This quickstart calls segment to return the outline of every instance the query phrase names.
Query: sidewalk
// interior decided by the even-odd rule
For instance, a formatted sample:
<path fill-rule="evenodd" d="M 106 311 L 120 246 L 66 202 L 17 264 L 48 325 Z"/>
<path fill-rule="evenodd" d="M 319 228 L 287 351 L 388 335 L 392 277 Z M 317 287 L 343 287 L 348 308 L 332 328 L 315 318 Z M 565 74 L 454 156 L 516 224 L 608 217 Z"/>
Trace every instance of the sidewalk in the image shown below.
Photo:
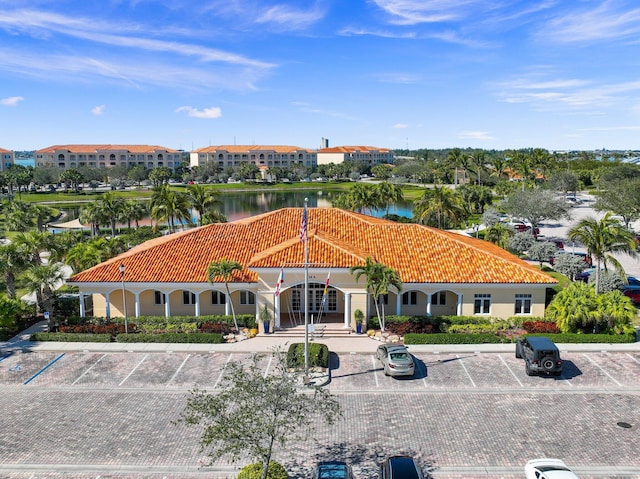
<path fill-rule="evenodd" d="M 73 351 L 122 352 L 216 352 L 239 353 L 270 352 L 278 348 L 285 348 L 293 342 L 301 342 L 288 337 L 280 337 L 276 335 L 260 335 L 250 339 L 234 343 L 216 344 L 152 343 L 103 343 L 81 342 L 32 342 L 28 340 L 32 333 L 46 330 L 46 321 L 35 325 L 8 341 L 0 343 L 0 351 L 5 352 L 15 350 L 34 351 L 52 351 L 69 352 Z M 432 345 L 408 345 L 410 352 L 439 354 L 444 353 L 514 353 L 516 344 L 454 344 Z M 381 343 L 364 335 L 353 335 L 343 337 L 317 338 L 308 342 L 326 344 L 331 352 L 347 354 L 372 354 Z M 640 342 L 619 344 L 604 343 L 581 343 L 577 344 L 559 343 L 558 347 L 561 352 L 633 352 L 640 353 Z"/>

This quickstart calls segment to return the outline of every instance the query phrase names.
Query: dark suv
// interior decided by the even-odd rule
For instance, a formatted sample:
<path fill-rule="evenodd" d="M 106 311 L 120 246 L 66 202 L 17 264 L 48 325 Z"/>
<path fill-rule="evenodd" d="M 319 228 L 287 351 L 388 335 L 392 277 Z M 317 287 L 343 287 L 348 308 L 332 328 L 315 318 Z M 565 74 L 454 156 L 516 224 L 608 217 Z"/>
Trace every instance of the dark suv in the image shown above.
<path fill-rule="evenodd" d="M 412 457 L 408 456 L 391 456 L 384 461 L 381 465 L 380 475 L 380 479 L 424 479 L 423 473 Z"/>
<path fill-rule="evenodd" d="M 525 361 L 525 370 L 527 375 L 532 376 L 536 374 L 544 374 L 558 376 L 562 375 L 562 362 L 558 348 L 553 341 L 546 337 L 530 336 L 517 341 L 515 353 L 516 358 L 523 358 Z"/>

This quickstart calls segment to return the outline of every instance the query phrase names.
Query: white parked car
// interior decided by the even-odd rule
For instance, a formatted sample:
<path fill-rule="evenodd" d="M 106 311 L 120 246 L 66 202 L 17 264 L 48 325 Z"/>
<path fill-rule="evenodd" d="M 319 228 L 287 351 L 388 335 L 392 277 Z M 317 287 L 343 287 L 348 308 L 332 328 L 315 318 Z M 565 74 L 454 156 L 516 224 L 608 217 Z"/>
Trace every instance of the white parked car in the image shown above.
<path fill-rule="evenodd" d="M 572 472 L 562 460 L 549 458 L 542 458 L 528 461 L 524 468 L 525 472 L 525 477 L 528 479 L 579 479 L 577 475 Z"/>

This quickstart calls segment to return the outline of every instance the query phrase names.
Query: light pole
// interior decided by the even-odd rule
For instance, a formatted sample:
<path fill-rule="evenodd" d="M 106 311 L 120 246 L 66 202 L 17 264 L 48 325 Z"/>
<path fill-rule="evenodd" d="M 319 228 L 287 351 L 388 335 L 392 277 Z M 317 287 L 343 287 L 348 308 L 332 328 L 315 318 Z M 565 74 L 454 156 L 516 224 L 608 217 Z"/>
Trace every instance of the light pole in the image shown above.
<path fill-rule="evenodd" d="M 125 285 L 124 277 L 125 271 L 125 267 L 123 263 L 122 262 L 119 266 L 119 270 L 121 274 L 122 288 L 123 306 L 124 312 L 124 316 L 125 334 L 128 334 L 128 322 L 126 302 Z"/>

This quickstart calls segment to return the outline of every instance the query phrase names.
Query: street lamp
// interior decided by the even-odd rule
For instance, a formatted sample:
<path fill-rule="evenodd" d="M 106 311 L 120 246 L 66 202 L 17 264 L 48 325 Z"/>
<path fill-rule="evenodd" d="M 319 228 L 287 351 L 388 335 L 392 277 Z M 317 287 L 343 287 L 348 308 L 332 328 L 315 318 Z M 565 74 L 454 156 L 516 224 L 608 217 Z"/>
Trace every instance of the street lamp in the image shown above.
<path fill-rule="evenodd" d="M 123 263 L 122 262 L 119 266 L 119 270 L 121 274 L 123 304 L 124 314 L 125 334 L 128 334 L 128 322 L 126 302 L 125 286 L 124 275 L 125 271 L 125 267 Z"/>

